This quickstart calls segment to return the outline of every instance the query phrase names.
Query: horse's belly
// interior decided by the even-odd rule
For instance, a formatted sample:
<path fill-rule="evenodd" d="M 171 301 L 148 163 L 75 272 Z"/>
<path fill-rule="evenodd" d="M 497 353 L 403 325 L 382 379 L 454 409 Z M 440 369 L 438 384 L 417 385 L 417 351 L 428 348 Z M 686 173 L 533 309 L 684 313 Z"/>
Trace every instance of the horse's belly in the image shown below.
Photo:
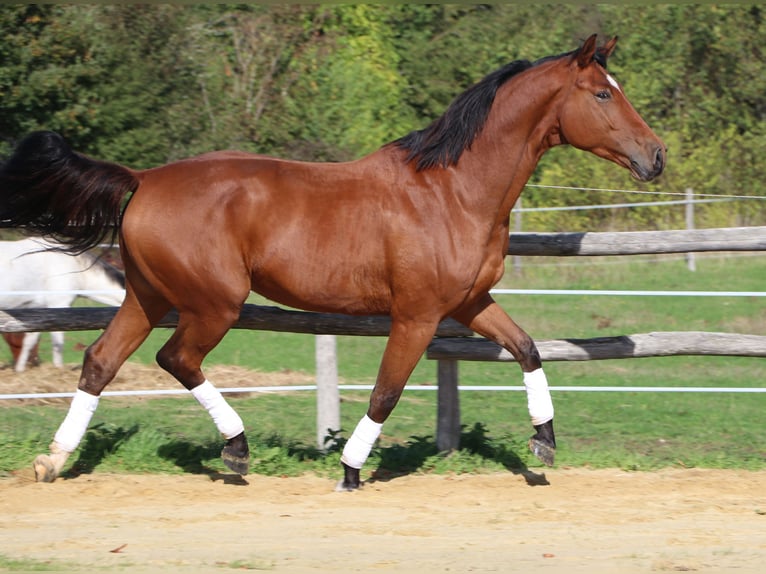
<path fill-rule="evenodd" d="M 252 277 L 252 290 L 278 303 L 289 306 L 306 310 L 360 315 L 369 314 L 388 314 L 391 306 L 391 294 L 387 282 L 380 277 L 378 273 L 365 266 L 353 270 L 343 269 L 334 271 L 328 267 L 319 266 L 308 266 L 297 272 L 293 272 L 285 267 L 261 268 L 254 271 Z"/>

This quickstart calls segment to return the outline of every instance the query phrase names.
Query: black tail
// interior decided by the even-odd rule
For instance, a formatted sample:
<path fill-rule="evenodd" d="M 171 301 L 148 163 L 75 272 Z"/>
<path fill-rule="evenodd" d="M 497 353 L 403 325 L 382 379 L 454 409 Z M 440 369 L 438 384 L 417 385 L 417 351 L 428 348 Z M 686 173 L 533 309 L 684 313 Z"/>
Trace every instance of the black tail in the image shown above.
<path fill-rule="evenodd" d="M 62 136 L 53 132 L 34 132 L 21 141 L 10 158 L 0 168 L 0 223 L 7 226 L 24 227 L 27 231 L 57 240 L 67 245 L 69 253 L 80 253 L 97 245 L 108 237 L 113 242 L 117 235 L 125 196 L 137 189 L 139 182 L 130 170 L 120 165 L 91 159 L 72 150 Z"/>

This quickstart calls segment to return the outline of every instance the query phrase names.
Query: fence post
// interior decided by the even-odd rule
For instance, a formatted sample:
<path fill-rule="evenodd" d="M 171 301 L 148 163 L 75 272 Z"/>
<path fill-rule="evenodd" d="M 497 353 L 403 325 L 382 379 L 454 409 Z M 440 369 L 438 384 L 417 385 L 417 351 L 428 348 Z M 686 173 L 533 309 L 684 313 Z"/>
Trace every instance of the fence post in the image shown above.
<path fill-rule="evenodd" d="M 695 229 L 694 212 L 694 190 L 691 188 L 686 188 L 686 198 L 687 202 L 685 206 L 686 226 L 687 231 Z M 696 270 L 695 252 L 687 252 L 686 255 L 687 266 L 690 272 Z"/>
<path fill-rule="evenodd" d="M 460 422 L 460 413 L 458 387 L 458 361 L 449 359 L 437 360 L 437 420 L 436 443 L 439 452 L 451 451 L 459 449 L 461 427 Z"/>
<path fill-rule="evenodd" d="M 316 335 L 315 342 L 316 375 L 317 389 L 317 443 L 320 450 L 324 451 L 327 447 L 326 440 L 331 431 L 340 431 L 340 405 L 337 368 L 336 339 L 335 335 Z"/>

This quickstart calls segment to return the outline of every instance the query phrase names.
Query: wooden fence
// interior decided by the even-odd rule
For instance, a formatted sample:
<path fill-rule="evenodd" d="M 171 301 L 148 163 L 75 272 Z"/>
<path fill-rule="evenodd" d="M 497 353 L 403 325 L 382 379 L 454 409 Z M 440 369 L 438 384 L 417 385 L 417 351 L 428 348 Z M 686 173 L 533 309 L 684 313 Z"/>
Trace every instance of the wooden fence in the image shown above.
<path fill-rule="evenodd" d="M 549 256 L 587 256 L 653 254 L 720 251 L 766 251 L 766 227 L 750 227 L 696 230 L 602 233 L 511 233 L 508 255 Z M 652 333 L 590 339 L 566 339 L 537 342 L 543 360 L 580 360 L 677 355 L 741 355 L 766 358 L 766 336 L 695 332 L 691 333 Z M 458 395 L 457 362 L 461 360 L 510 361 L 513 357 L 493 343 L 477 337 L 467 328 L 450 319 L 442 322 L 427 352 L 427 357 L 438 361 L 437 371 L 439 391 L 437 425 L 437 444 L 442 451 L 456 448 L 459 440 L 460 422 Z M 390 319 L 382 316 L 354 317 L 337 314 L 303 312 L 247 304 L 234 328 L 317 334 L 372 336 L 388 336 Z M 17 309 L 0 311 L 0 332 L 99 330 L 105 328 L 116 312 L 116 308 L 69 308 L 65 309 Z M 157 327 L 174 327 L 177 323 L 177 314 L 169 313 Z"/>

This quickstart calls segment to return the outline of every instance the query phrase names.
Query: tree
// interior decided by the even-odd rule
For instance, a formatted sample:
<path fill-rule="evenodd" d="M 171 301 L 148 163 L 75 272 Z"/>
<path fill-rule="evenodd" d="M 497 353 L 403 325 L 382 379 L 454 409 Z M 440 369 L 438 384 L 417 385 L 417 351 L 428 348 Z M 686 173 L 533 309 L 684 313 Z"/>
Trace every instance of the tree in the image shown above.
<path fill-rule="evenodd" d="M 96 96 L 93 92 L 103 71 L 93 60 L 91 46 L 81 20 L 69 20 L 70 9 L 59 6 L 43 5 L 18 5 L 4 7 L 0 14 L 0 35 L 4 39 L 0 44 L 0 131 L 0 154 L 6 155 L 18 139 L 27 132 L 45 127 L 66 133 L 76 141 L 86 138 L 92 128 Z"/>

